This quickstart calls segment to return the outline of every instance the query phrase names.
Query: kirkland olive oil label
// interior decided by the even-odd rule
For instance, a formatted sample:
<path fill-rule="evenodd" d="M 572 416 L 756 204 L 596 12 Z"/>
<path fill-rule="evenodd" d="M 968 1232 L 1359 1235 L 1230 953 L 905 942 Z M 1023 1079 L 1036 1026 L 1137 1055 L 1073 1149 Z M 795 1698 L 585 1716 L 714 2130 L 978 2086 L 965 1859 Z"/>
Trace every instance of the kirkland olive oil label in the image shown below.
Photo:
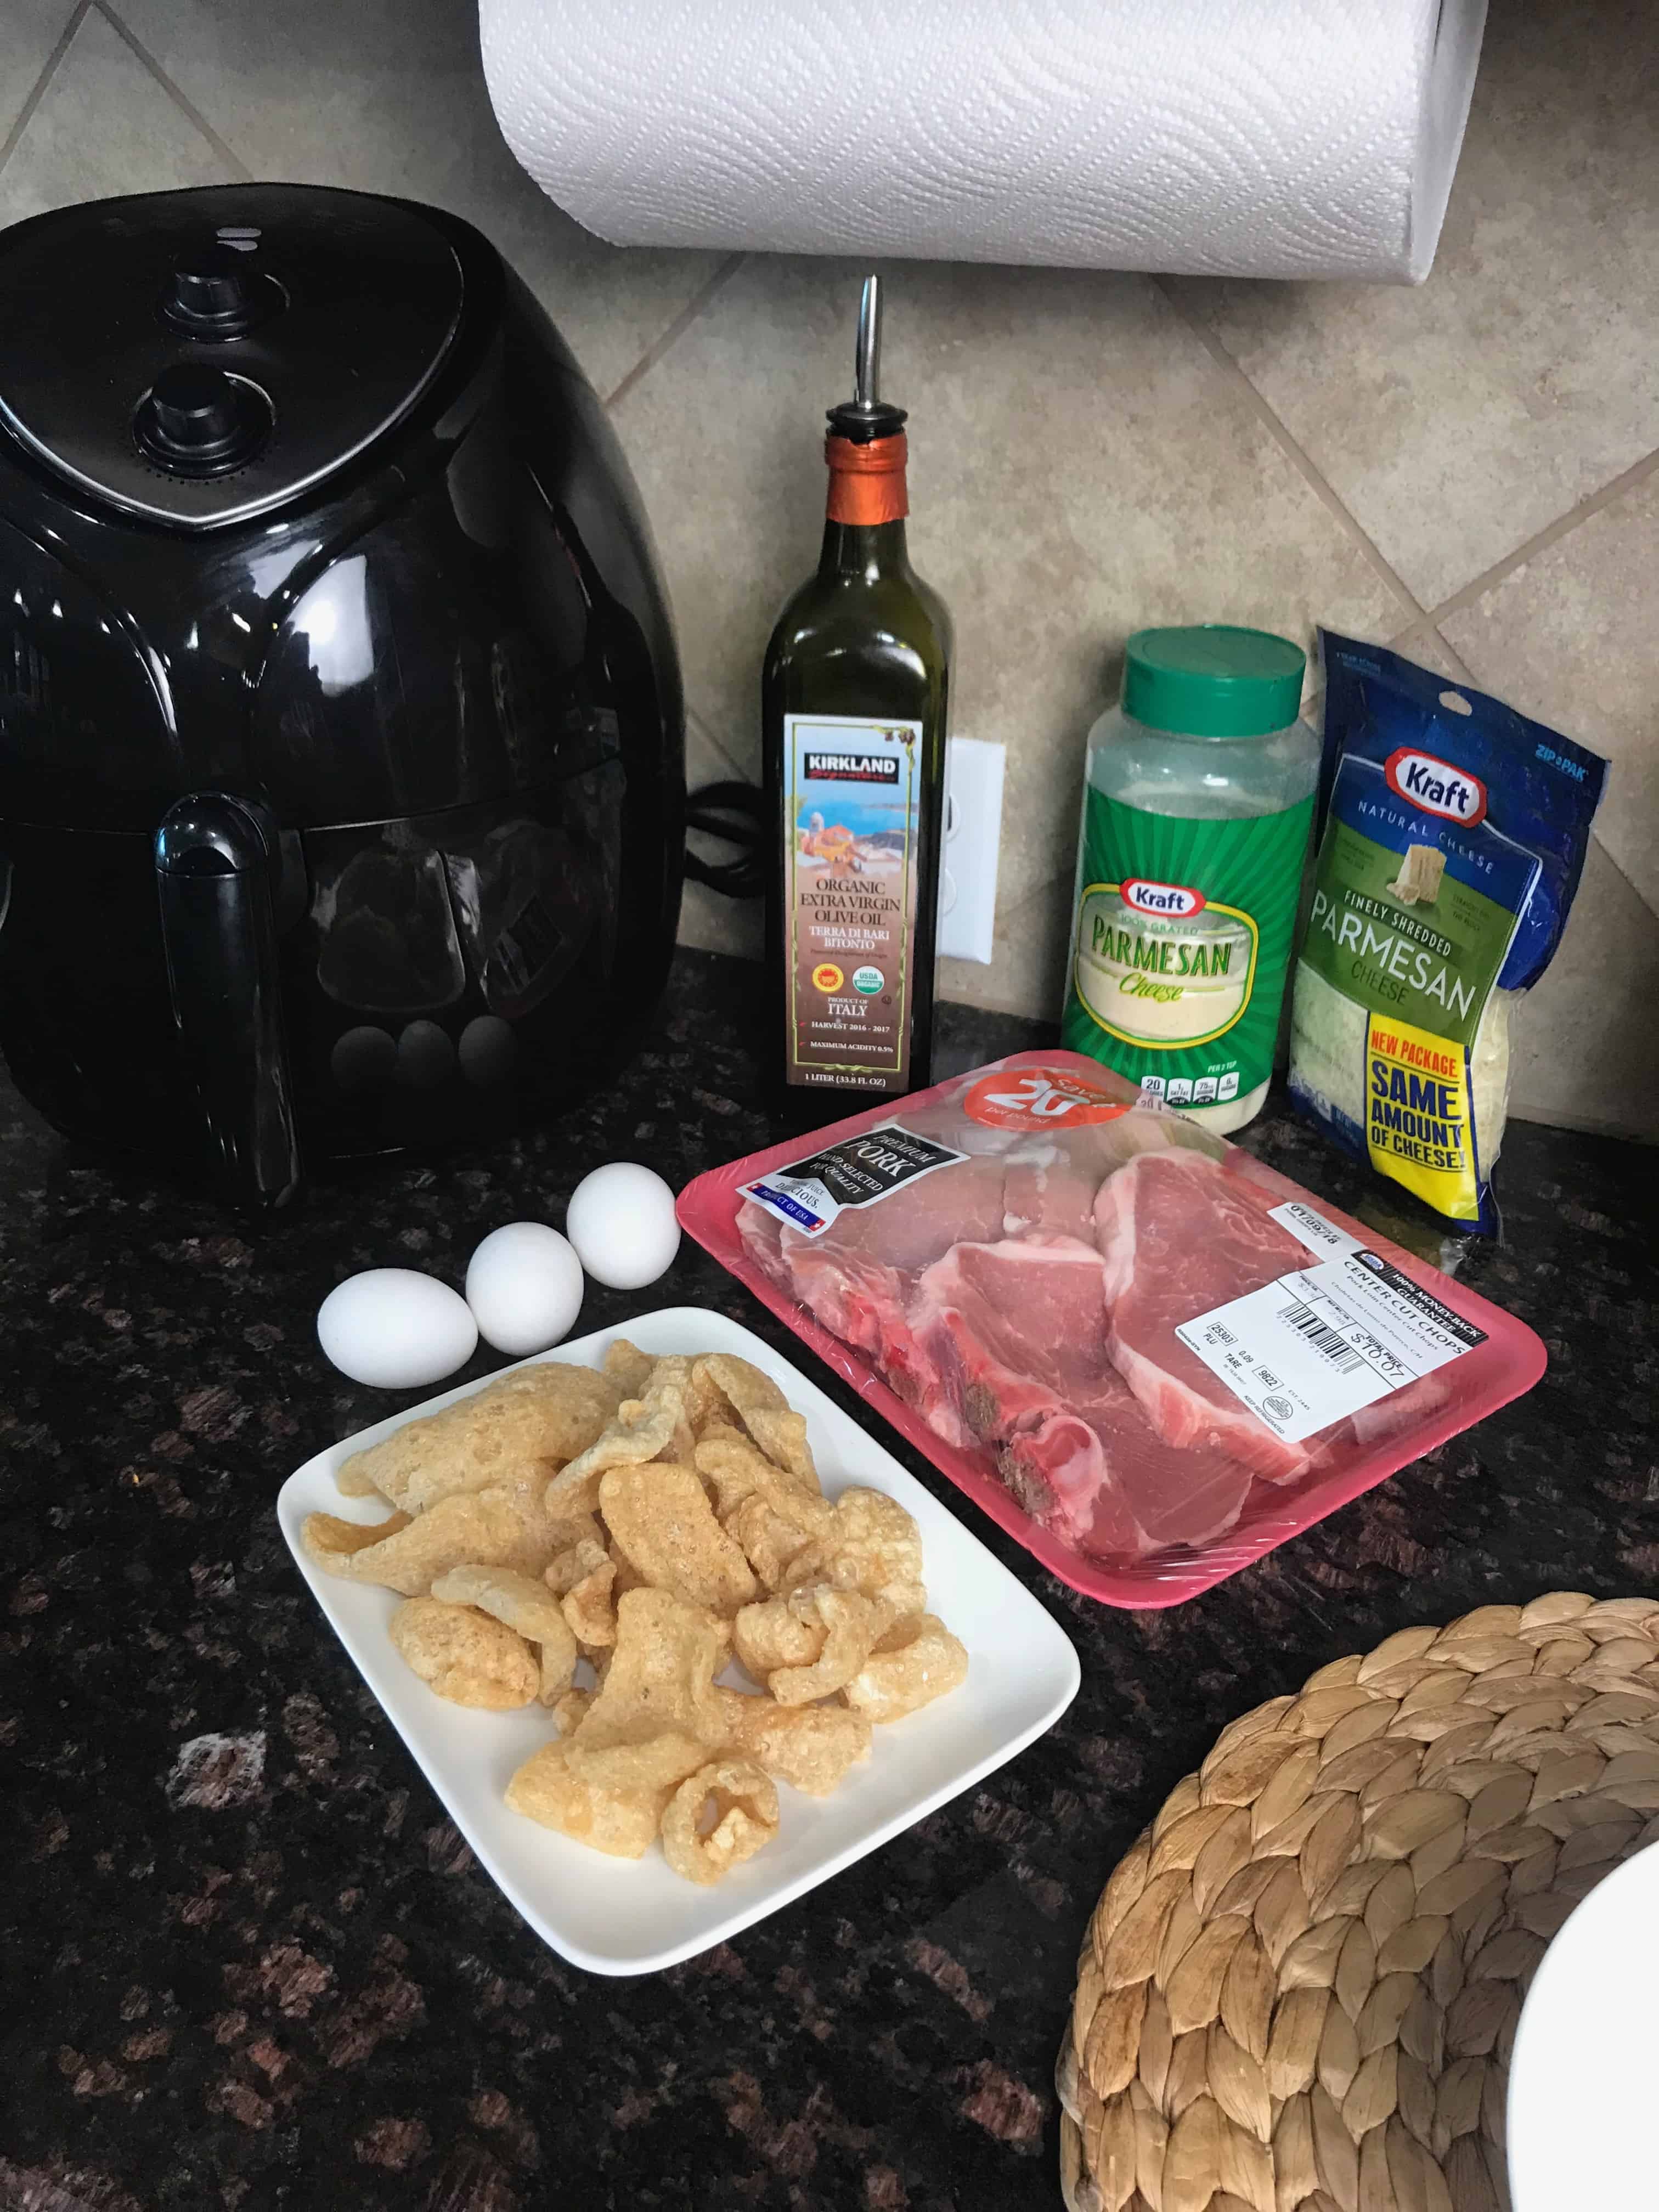
<path fill-rule="evenodd" d="M 1420 750 L 1401 750 L 1384 763 L 1346 757 L 1336 776 L 1303 947 L 1297 1025 L 1318 1049 L 1291 1078 L 1304 1090 L 1329 1060 L 1333 1112 L 1340 1112 L 1375 1167 L 1455 1221 L 1477 1221 L 1489 1163 L 1482 1159 L 1478 1126 L 1498 1120 L 1480 1111 L 1477 1094 L 1490 1029 L 1482 1030 L 1512 940 L 1540 874 L 1539 858 L 1489 823 L 1483 781 Z"/>
<path fill-rule="evenodd" d="M 847 717 L 787 714 L 784 719 L 787 850 L 785 909 L 790 1019 L 788 1081 L 813 1086 L 903 1092 L 908 1088 L 909 1009 L 915 938 L 922 724 L 877 722 Z"/>
<path fill-rule="evenodd" d="M 1087 793 L 1077 926 L 1062 1030 L 1063 1042 L 1106 1062 L 1172 1106 L 1224 1104 L 1268 1079 L 1313 799 L 1277 813 L 1225 820 L 1203 820 L 1147 812 L 1091 789 Z"/>

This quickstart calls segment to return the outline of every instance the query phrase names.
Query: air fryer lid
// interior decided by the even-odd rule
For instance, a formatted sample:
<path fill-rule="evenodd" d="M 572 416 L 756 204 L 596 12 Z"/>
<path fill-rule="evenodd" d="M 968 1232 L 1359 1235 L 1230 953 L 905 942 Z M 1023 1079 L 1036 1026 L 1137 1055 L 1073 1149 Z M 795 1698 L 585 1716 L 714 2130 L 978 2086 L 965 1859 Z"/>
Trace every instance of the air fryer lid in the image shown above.
<path fill-rule="evenodd" d="M 257 185 L 143 196 L 62 210 L 0 234 L 0 417 L 53 469 L 126 509 L 197 528 L 240 520 L 273 507 L 340 468 L 406 414 L 439 370 L 460 320 L 464 276 L 455 252 L 439 228 L 404 205 L 345 191 Z"/>

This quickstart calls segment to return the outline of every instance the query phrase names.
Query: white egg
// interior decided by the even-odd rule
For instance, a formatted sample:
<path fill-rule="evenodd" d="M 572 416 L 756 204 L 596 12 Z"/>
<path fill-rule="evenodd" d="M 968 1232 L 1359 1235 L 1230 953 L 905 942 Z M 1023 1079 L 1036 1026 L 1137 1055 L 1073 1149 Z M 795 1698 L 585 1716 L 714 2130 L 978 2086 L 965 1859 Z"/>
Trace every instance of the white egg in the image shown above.
<path fill-rule="evenodd" d="M 325 1356 L 338 1369 L 356 1382 L 383 1389 L 409 1389 L 440 1381 L 465 1364 L 476 1348 L 478 1330 L 466 1302 L 453 1289 L 432 1277 L 408 1269 L 386 1268 L 363 1272 L 338 1285 L 323 1302 L 317 1317 L 318 1340 Z"/>
<path fill-rule="evenodd" d="M 580 1311 L 585 1288 L 581 1261 L 568 1238 L 544 1224 L 518 1221 L 489 1234 L 475 1250 L 467 1269 L 465 1297 L 481 1334 L 495 1349 L 520 1358 L 548 1348 L 567 1336 Z"/>
<path fill-rule="evenodd" d="M 672 1189 L 658 1174 L 638 1164 L 617 1162 L 593 1170 L 578 1184 L 569 1200 L 566 1231 L 587 1273 L 600 1283 L 614 1288 L 635 1290 L 655 1281 L 672 1264 L 681 1240 Z"/>

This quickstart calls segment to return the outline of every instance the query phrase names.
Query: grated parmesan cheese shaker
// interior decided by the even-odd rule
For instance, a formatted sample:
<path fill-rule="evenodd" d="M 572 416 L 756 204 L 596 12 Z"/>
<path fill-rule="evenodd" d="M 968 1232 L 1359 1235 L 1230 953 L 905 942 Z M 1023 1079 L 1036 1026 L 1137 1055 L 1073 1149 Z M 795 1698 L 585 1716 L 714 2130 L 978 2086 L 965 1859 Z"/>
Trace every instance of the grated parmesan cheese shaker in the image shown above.
<path fill-rule="evenodd" d="M 1319 738 L 1297 716 L 1306 657 L 1296 644 L 1268 633 L 1221 624 L 1141 630 L 1127 641 L 1121 703 L 1101 714 L 1090 731 L 1062 1037 L 1066 1046 L 1089 1054 L 1220 1134 L 1242 1127 L 1260 1110 L 1268 1088 L 1318 775 Z"/>

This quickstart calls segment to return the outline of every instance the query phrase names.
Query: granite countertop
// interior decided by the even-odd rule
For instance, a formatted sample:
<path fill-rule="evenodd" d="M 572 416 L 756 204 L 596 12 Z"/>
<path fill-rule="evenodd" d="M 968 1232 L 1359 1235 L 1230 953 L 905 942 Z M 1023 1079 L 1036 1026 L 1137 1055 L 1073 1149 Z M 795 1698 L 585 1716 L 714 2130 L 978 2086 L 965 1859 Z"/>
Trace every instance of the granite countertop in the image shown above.
<path fill-rule="evenodd" d="M 386 1168 L 314 1191 L 301 1214 L 256 1243 L 208 1208 L 77 1158 L 0 1090 L 0 1256 L 5 1290 L 0 1426 L 5 1530 L 0 1738 L 8 1814 L 0 2206 L 45 2212 L 319 2205 L 494 2212 L 541 2207 L 835 2208 L 835 2212 L 975 2212 L 1059 2205 L 1053 2068 L 1087 1914 L 1120 1854 L 1231 1717 L 1401 1626 L 1558 1586 L 1629 1595 L 1659 1583 L 1659 1465 L 1652 1426 L 1653 1218 L 1638 1212 L 1652 1155 L 1608 1141 L 1515 1124 L 1499 1170 L 1508 1241 L 1463 1249 L 1461 1278 L 1530 1322 L 1549 1344 L 1551 1370 L 1535 1391 L 1200 1599 L 1165 1613 L 1112 1612 L 1058 1585 L 893 1437 L 884 1437 L 1066 1625 L 1082 1657 L 1083 1690 L 1060 1726 L 1009 1766 L 803 1900 L 689 1965 L 637 1981 L 590 1978 L 540 1945 L 485 1878 L 319 1615 L 278 1535 L 271 1503 L 295 1464 L 396 1406 L 332 1373 L 315 1348 L 312 1317 L 331 1284 L 358 1267 L 404 1263 L 459 1279 L 477 1237 L 508 1218 L 552 1216 L 586 1170 L 616 1155 L 647 1160 L 674 1183 L 765 1140 L 748 1039 L 753 970 L 713 956 L 682 954 L 654 1034 L 617 1086 L 561 1124 L 491 1155 Z M 800 1347 L 702 1255 L 687 1246 L 670 1276 L 643 1294 L 590 1290 L 582 1329 L 678 1302 L 728 1312 L 788 1350 Z M 1370 1202 L 1366 1182 L 1276 1105 L 1245 1139 L 1278 1167 L 1352 1212 Z M 945 1010 L 948 1068 L 1048 1038 L 1038 1026 Z M 853 1397 L 805 1352 L 813 1378 L 851 1407 Z"/>

